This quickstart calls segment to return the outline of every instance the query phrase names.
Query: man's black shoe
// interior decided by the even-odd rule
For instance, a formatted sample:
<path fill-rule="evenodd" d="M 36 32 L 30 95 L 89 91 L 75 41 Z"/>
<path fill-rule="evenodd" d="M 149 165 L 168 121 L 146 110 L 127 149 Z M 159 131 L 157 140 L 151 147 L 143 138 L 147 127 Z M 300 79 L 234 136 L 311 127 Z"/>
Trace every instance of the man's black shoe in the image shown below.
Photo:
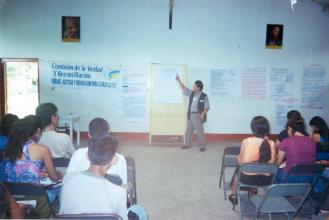
<path fill-rule="evenodd" d="M 206 149 L 206 147 L 201 147 L 200 150 L 200 152 L 204 152 Z"/>
<path fill-rule="evenodd" d="M 188 149 L 192 146 L 183 145 L 181 148 L 182 149 Z"/>

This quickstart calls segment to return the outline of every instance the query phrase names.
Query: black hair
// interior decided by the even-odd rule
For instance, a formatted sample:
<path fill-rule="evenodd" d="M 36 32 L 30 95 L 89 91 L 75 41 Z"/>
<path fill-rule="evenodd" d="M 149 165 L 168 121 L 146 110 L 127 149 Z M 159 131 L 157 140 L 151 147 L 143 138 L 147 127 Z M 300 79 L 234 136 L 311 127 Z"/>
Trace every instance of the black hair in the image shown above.
<path fill-rule="evenodd" d="M 270 130 L 270 126 L 268 121 L 265 117 L 261 116 L 257 116 L 252 119 L 250 126 L 253 133 L 256 137 L 263 138 L 269 135 Z"/>
<path fill-rule="evenodd" d="M 292 129 L 292 133 L 295 134 L 297 132 L 299 132 L 305 135 L 306 134 L 308 133 L 305 130 L 305 125 L 303 117 L 299 116 L 295 116 L 297 117 L 294 117 L 289 120 L 288 121 L 287 126 L 291 128 Z"/>
<path fill-rule="evenodd" d="M 46 126 L 47 126 L 51 124 L 52 120 L 52 116 L 56 116 L 58 110 L 55 104 L 51 103 L 42 103 L 44 104 L 40 104 L 36 109 L 36 115 L 41 124 L 43 130 Z"/>
<path fill-rule="evenodd" d="M 7 114 L 2 118 L 0 128 L 0 134 L 2 134 L 4 136 L 9 136 L 13 123 L 17 120 L 18 120 L 18 116 L 13 114 L 9 114 L 11 113 Z"/>
<path fill-rule="evenodd" d="M 295 110 L 292 110 L 287 113 L 287 118 L 288 120 L 294 117 L 301 117 L 301 113 L 299 111 Z"/>
<path fill-rule="evenodd" d="M 101 118 L 94 118 L 89 124 L 89 132 L 91 136 L 91 137 L 102 136 L 103 136 L 109 133 L 110 127 L 108 123 L 105 119 Z"/>
<path fill-rule="evenodd" d="M 271 148 L 268 140 L 266 139 L 264 139 L 259 149 L 259 158 L 258 162 L 265 163 L 267 163 L 271 158 Z"/>
<path fill-rule="evenodd" d="M 328 126 L 325 120 L 319 116 L 316 116 L 314 117 L 310 120 L 309 125 L 314 127 L 314 133 L 317 133 L 321 135 L 319 136 L 328 136 L 329 129 L 328 131 Z"/>
<path fill-rule="evenodd" d="M 194 84 L 200 89 L 201 92 L 203 89 L 203 85 L 202 81 L 198 80 L 196 80 Z"/>
<path fill-rule="evenodd" d="M 88 145 L 88 156 L 91 163 L 91 164 L 96 165 L 100 165 L 100 166 L 108 164 L 113 158 L 116 152 L 119 142 L 118 138 L 114 136 L 108 134 L 103 136 L 90 139 Z"/>
<path fill-rule="evenodd" d="M 28 116 L 24 118 L 16 120 L 13 124 L 12 129 L 10 133 L 7 145 L 6 144 L 5 154 L 10 160 L 12 162 L 16 161 L 22 154 L 24 144 L 29 140 L 30 140 L 40 127 L 38 124 L 37 119 L 35 116 Z"/>

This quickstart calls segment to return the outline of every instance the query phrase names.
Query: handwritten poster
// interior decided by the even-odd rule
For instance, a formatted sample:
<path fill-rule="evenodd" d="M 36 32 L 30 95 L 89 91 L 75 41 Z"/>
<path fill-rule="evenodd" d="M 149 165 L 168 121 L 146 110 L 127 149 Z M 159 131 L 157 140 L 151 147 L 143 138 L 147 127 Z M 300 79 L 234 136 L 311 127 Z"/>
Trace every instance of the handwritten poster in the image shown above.
<path fill-rule="evenodd" d="M 248 68 L 243 71 L 241 77 L 241 81 L 242 91 L 241 98 L 247 100 L 262 100 L 266 98 L 266 69 L 264 68 Z"/>
<path fill-rule="evenodd" d="M 291 97 L 294 95 L 293 92 L 294 90 L 295 76 L 291 70 L 287 68 L 273 68 L 271 69 L 270 78 L 270 98 L 277 99 L 283 98 L 286 97 Z"/>
<path fill-rule="evenodd" d="M 272 131 L 272 133 L 278 133 L 284 129 L 286 125 L 287 120 L 287 116 L 286 116 L 289 111 L 296 109 L 296 108 L 298 101 L 298 100 L 292 97 L 290 98 L 285 98 L 277 100 L 275 106 L 276 109 L 275 110 L 276 113 L 275 118 L 275 126 Z"/>
<path fill-rule="evenodd" d="M 303 71 L 302 87 L 301 96 L 301 106 L 302 108 L 313 109 L 323 109 L 324 107 L 324 94 L 326 87 L 326 69 L 323 67 L 319 65 L 307 65 L 309 66 L 304 66 Z"/>
<path fill-rule="evenodd" d="M 147 119 L 148 121 L 148 107 L 149 85 L 149 72 L 147 68 L 121 68 L 122 75 L 121 82 L 121 116 L 126 119 L 127 119 L 144 124 Z"/>
<path fill-rule="evenodd" d="M 182 103 L 183 101 L 183 95 L 181 90 L 176 80 L 176 75 L 182 76 L 183 74 L 183 67 L 168 66 L 164 65 L 155 65 L 154 68 L 154 77 L 153 75 L 154 87 L 153 98 L 154 103 L 161 104 L 165 104 Z"/>
<path fill-rule="evenodd" d="M 211 71 L 211 76 L 210 83 L 211 81 L 210 87 L 212 96 L 223 98 L 236 98 L 237 84 L 237 75 L 235 70 L 227 69 L 214 69 L 212 70 Z"/>

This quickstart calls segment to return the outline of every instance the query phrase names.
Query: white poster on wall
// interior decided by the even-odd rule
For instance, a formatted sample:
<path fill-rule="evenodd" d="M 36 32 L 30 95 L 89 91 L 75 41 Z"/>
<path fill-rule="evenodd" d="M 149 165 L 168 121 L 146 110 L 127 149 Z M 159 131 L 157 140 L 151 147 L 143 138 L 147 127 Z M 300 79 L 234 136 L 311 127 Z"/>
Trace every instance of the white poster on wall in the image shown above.
<path fill-rule="evenodd" d="M 124 120 L 128 124 L 140 127 L 143 127 L 145 123 L 149 124 L 149 68 L 145 67 L 122 67 L 121 72 L 121 94 L 120 115 Z"/>
<path fill-rule="evenodd" d="M 273 68 L 271 69 L 270 78 L 270 98 L 274 99 L 278 99 L 288 97 L 293 97 L 294 95 L 294 90 L 295 76 L 291 69 L 287 68 Z"/>
<path fill-rule="evenodd" d="M 322 65 L 312 64 L 314 65 L 310 65 L 304 66 L 303 71 L 302 87 L 301 96 L 301 106 L 302 108 L 311 109 L 323 109 L 324 107 L 324 100 L 327 81 L 326 80 L 326 71 L 325 67 L 320 66 Z"/>
<path fill-rule="evenodd" d="M 176 75 L 180 76 L 182 79 L 183 73 L 183 67 L 179 66 L 165 65 L 154 65 L 154 73 L 153 80 L 154 85 L 153 90 L 154 88 L 153 95 L 153 102 L 157 104 L 179 104 L 183 102 L 183 95 L 181 90 L 176 80 Z"/>
<path fill-rule="evenodd" d="M 264 100 L 266 97 L 266 68 L 259 68 L 255 67 L 257 68 L 248 68 L 243 71 L 242 70 L 241 79 L 241 87 L 242 85 L 241 92 L 241 98 L 245 100 Z"/>
<path fill-rule="evenodd" d="M 237 79 L 237 75 L 235 70 L 231 69 L 213 69 L 212 71 L 211 69 L 210 79 L 210 83 L 211 95 L 215 97 L 224 98 L 236 98 L 237 94 L 237 85 L 238 87 Z"/>

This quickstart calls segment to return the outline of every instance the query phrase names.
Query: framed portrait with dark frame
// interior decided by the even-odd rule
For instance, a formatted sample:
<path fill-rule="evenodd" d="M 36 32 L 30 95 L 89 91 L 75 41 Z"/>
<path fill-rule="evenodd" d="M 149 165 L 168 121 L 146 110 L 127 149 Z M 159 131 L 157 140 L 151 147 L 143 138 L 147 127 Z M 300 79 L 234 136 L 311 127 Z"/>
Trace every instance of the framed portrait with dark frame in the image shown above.
<path fill-rule="evenodd" d="M 62 16 L 62 42 L 80 42 L 80 17 L 72 16 Z"/>
<path fill-rule="evenodd" d="M 266 37 L 266 43 L 265 47 L 271 49 L 282 49 L 283 43 L 283 36 L 284 26 L 281 24 L 267 24 Z"/>

